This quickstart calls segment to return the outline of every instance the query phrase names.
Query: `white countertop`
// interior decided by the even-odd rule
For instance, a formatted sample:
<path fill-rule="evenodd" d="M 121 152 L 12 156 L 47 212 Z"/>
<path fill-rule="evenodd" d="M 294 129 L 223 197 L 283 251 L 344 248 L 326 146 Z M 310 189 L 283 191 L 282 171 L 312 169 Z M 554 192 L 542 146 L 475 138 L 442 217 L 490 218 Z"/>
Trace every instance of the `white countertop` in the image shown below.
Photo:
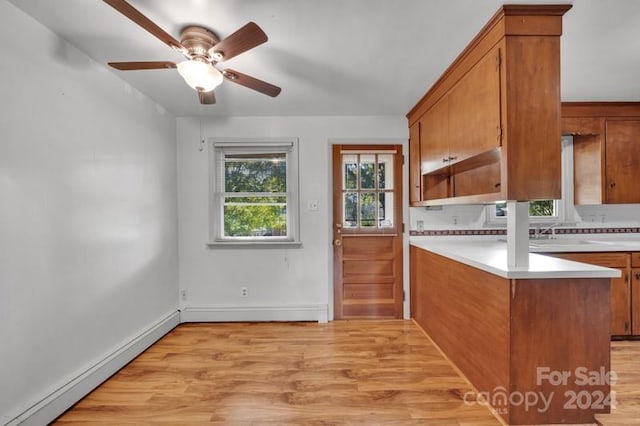
<path fill-rule="evenodd" d="M 529 254 L 529 264 L 528 268 L 518 267 L 508 267 L 507 262 L 507 246 L 505 240 L 501 241 L 495 237 L 490 238 L 442 237 L 410 237 L 410 244 L 417 247 L 446 257 L 508 279 L 569 278 L 606 278 L 621 277 L 619 270 L 591 265 L 532 253 Z M 564 248 L 560 250 L 552 250 L 546 245 L 542 251 L 546 252 L 577 251 L 566 249 L 564 245 L 555 246 Z M 623 251 L 632 251 L 636 249 L 627 248 Z M 577 244 L 585 247 L 592 244 Z M 594 251 L 608 251 L 606 250 L 590 250 Z"/>

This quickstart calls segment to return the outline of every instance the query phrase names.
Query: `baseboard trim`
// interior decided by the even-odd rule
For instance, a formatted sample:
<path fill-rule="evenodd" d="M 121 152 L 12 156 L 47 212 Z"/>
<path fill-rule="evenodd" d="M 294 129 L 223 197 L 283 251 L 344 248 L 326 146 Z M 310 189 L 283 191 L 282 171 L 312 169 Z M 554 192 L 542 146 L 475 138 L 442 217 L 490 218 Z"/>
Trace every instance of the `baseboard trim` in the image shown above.
<path fill-rule="evenodd" d="M 127 342 L 122 345 L 60 386 L 53 390 L 19 414 L 11 418 L 6 426 L 22 425 L 26 426 L 47 424 L 56 418 L 112 375 L 144 351 L 180 323 L 180 316 L 179 311 L 173 311 L 166 314 L 152 325 Z"/>
<path fill-rule="evenodd" d="M 206 306 L 186 307 L 181 309 L 180 318 L 180 323 L 191 322 L 227 322 L 290 321 L 316 321 L 320 323 L 326 323 L 328 320 L 328 312 L 327 305 L 300 305 L 296 306 L 248 306 L 244 307 L 230 306 Z"/>

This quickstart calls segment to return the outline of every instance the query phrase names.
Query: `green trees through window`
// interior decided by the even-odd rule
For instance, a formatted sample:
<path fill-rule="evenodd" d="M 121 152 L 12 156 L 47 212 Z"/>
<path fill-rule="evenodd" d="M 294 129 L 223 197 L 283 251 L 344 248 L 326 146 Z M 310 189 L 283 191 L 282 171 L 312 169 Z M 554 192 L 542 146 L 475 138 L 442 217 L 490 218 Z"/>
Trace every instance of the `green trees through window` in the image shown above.
<path fill-rule="evenodd" d="M 265 153 L 263 154 L 225 154 L 224 159 L 224 193 L 223 204 L 224 226 L 224 237 L 244 237 L 287 236 L 287 153 Z"/>
<path fill-rule="evenodd" d="M 529 202 L 529 217 L 552 217 L 557 216 L 556 208 L 556 204 L 554 200 L 538 200 Z M 507 207 L 506 203 L 496 203 L 496 217 L 507 217 Z"/>

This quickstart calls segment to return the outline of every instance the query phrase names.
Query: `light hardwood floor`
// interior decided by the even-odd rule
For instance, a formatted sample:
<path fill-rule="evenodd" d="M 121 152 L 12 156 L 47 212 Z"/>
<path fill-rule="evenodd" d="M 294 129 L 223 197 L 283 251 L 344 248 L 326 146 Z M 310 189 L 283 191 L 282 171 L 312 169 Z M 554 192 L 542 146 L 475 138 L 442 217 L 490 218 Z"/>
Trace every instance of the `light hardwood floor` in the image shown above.
<path fill-rule="evenodd" d="M 484 406 L 463 404 L 462 396 L 471 389 L 429 341 L 418 327 L 410 321 L 336 321 L 328 324 L 294 323 L 183 324 L 175 329 L 58 419 L 56 424 L 135 424 L 314 425 L 428 425 L 469 426 L 500 425 Z M 604 425 L 640 424 L 640 342 L 613 343 L 613 367 L 621 377 L 617 386 L 619 407 L 613 415 L 602 417 Z"/>

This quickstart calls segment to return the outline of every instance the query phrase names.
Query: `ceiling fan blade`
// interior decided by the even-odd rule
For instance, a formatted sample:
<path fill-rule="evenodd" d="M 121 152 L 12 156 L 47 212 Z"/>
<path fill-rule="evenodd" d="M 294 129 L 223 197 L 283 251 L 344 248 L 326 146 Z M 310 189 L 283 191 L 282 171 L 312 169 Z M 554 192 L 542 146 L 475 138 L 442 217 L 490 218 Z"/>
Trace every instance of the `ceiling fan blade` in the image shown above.
<path fill-rule="evenodd" d="M 216 62 L 225 61 L 257 46 L 267 41 L 268 37 L 258 25 L 253 22 L 249 22 L 238 30 L 221 41 L 210 49 L 209 52 Z"/>
<path fill-rule="evenodd" d="M 148 61 L 146 62 L 109 62 L 108 65 L 116 69 L 124 71 L 135 70 L 167 69 L 176 68 L 176 64 L 174 62 L 162 61 Z"/>
<path fill-rule="evenodd" d="M 198 96 L 201 104 L 205 105 L 214 104 L 216 103 L 215 95 L 213 90 L 206 92 L 202 91 L 198 91 Z"/>
<path fill-rule="evenodd" d="M 281 92 L 281 88 L 266 82 L 230 69 L 225 69 L 223 72 L 223 76 L 228 80 L 272 97 L 276 97 Z"/>
<path fill-rule="evenodd" d="M 111 6 L 122 14 L 166 44 L 172 48 L 173 48 L 184 53 L 186 50 L 182 44 L 177 40 L 140 12 L 124 0 L 102 0 Z"/>

